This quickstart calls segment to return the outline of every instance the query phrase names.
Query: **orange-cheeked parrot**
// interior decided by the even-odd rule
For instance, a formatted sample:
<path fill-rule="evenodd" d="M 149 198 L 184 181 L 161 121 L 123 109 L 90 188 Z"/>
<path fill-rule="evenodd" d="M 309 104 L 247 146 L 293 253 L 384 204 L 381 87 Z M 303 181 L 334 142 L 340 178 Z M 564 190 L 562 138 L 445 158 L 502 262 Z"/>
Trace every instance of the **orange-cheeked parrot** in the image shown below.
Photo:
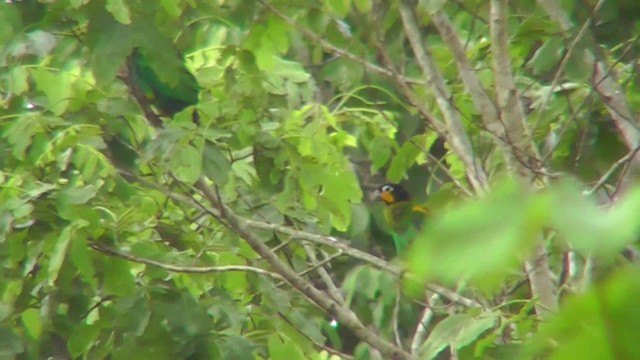
<path fill-rule="evenodd" d="M 389 226 L 398 257 L 402 255 L 418 232 L 422 223 L 431 212 L 425 206 L 419 205 L 414 203 L 409 194 L 401 185 L 393 183 L 388 183 L 379 187 L 376 192 L 378 198 L 385 203 L 384 216 L 385 220 Z"/>

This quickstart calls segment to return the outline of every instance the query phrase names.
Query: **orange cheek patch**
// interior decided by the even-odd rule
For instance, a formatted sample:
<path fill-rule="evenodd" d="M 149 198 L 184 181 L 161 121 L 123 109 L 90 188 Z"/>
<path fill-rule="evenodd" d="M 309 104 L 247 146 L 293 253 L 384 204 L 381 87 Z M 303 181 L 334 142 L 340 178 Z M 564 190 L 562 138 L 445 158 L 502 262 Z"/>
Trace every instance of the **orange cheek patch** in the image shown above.
<path fill-rule="evenodd" d="M 385 203 L 390 204 L 394 202 L 394 198 L 392 194 L 388 192 L 381 192 L 380 195 L 380 197 Z"/>

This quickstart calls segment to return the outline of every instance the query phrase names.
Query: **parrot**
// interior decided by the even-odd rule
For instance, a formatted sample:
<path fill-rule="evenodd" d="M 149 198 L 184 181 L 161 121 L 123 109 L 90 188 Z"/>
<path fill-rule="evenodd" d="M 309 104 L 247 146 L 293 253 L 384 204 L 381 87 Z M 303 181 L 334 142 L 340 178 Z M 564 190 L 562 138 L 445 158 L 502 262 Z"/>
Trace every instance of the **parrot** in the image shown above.
<path fill-rule="evenodd" d="M 389 226 L 398 257 L 402 255 L 418 232 L 422 223 L 431 213 L 427 207 L 414 203 L 409 194 L 401 185 L 393 183 L 387 183 L 378 187 L 376 191 L 376 197 L 385 204 L 384 211 L 384 218 Z"/>
<path fill-rule="evenodd" d="M 128 64 L 129 74 L 131 82 L 144 96 L 150 105 L 153 105 L 159 112 L 161 116 L 173 117 L 177 113 L 192 105 L 198 104 L 199 86 L 195 77 L 186 67 L 182 62 L 176 66 L 179 68 L 178 80 L 176 84 L 170 84 L 161 80 L 147 57 L 139 48 L 135 48 L 130 56 Z M 194 122 L 198 124 L 198 113 L 194 109 L 193 118 Z"/>

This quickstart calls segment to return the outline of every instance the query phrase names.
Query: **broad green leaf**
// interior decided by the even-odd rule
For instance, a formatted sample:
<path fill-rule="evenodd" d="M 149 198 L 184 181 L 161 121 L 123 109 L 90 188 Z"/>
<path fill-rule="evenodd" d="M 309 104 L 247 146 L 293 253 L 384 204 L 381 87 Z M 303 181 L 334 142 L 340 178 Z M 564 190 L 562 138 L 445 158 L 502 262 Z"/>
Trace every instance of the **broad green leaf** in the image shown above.
<path fill-rule="evenodd" d="M 350 10 L 351 4 L 351 0 L 329 0 L 326 2 L 329 8 L 333 11 L 340 17 L 345 17 L 348 13 Z"/>
<path fill-rule="evenodd" d="M 537 50 L 532 58 L 527 64 L 533 71 L 534 74 L 539 75 L 551 70 L 555 65 L 559 64 L 563 55 L 565 46 L 564 41 L 560 38 L 555 37 L 543 43 Z"/>
<path fill-rule="evenodd" d="M 219 185 L 223 185 L 227 183 L 229 179 L 229 174 L 231 170 L 231 163 L 225 155 L 216 144 L 205 140 L 202 169 L 205 175 Z"/>
<path fill-rule="evenodd" d="M 73 224 L 65 227 L 59 235 L 49 259 L 48 268 L 48 281 L 51 286 L 53 286 L 57 278 L 58 278 L 59 272 L 66 257 L 68 247 L 74 235 L 76 229 Z"/>
<path fill-rule="evenodd" d="M 88 246 L 85 239 L 77 236 L 71 243 L 71 248 L 69 254 L 71 261 L 78 270 L 84 281 L 88 283 L 93 289 L 97 289 L 98 286 L 96 277 L 96 273 Z"/>
<path fill-rule="evenodd" d="M 70 204 L 79 205 L 87 203 L 91 199 L 96 196 L 98 190 L 96 186 L 92 184 L 82 187 L 70 187 L 65 189 L 59 193 L 59 200 Z"/>
<path fill-rule="evenodd" d="M 372 7 L 372 0 L 354 0 L 355 7 L 362 13 L 367 13 L 371 11 Z"/>
<path fill-rule="evenodd" d="M 295 360 L 299 359 L 301 360 L 306 359 L 306 357 L 299 347 L 290 339 L 283 338 L 283 334 L 272 334 L 269 338 L 268 344 L 269 354 L 269 358 L 275 360 Z"/>
<path fill-rule="evenodd" d="M 235 336 L 228 336 L 230 337 L 225 337 L 219 342 L 219 347 L 225 359 L 250 360 L 254 360 L 253 351 L 255 345 L 243 337 Z"/>
<path fill-rule="evenodd" d="M 182 13 L 182 5 L 180 0 L 161 0 L 160 2 L 167 13 L 168 14 L 173 17 L 179 17 Z"/>
<path fill-rule="evenodd" d="M 69 338 L 68 343 L 68 349 L 72 356 L 76 357 L 86 353 L 90 350 L 94 343 L 98 338 L 100 331 L 100 327 L 94 324 L 91 325 L 87 324 L 79 324 L 74 330 Z"/>
<path fill-rule="evenodd" d="M 56 115 L 62 115 L 67 108 L 70 98 L 72 95 L 72 87 L 73 79 L 61 71 L 55 72 L 43 67 L 38 67 L 33 72 L 33 77 L 37 85 L 38 89 L 45 93 L 48 103 L 48 107 L 51 112 Z"/>
<path fill-rule="evenodd" d="M 131 24 L 131 15 L 129 9 L 123 0 L 106 0 L 106 10 L 110 12 L 117 21 L 123 24 Z"/>
<path fill-rule="evenodd" d="M 195 183 L 199 178 L 202 172 L 203 162 L 203 156 L 202 151 L 191 145 L 187 145 L 180 148 L 174 155 L 172 162 L 173 172 L 177 178 L 189 184 Z"/>
<path fill-rule="evenodd" d="M 26 67 L 19 66 L 14 68 L 11 74 L 11 88 L 14 94 L 19 95 L 24 93 L 29 90 L 28 75 L 29 75 L 28 71 Z"/>
<path fill-rule="evenodd" d="M 419 0 L 417 7 L 419 11 L 424 10 L 427 14 L 432 15 L 436 13 L 442 9 L 445 4 L 446 4 L 447 0 Z"/>
<path fill-rule="evenodd" d="M 634 359 L 640 357 L 640 351 L 635 340 L 636 331 L 640 328 L 640 314 L 637 310 L 629 311 L 636 308 L 636 301 L 640 295 L 640 286 L 638 280 L 640 273 L 637 267 L 629 267 L 618 270 L 614 273 L 610 280 L 598 284 L 583 294 L 573 295 L 566 299 L 564 305 L 559 312 L 540 325 L 540 330 L 527 345 L 529 357 L 541 356 L 555 360 L 566 360 L 579 358 L 587 360 L 614 359 Z"/>
<path fill-rule="evenodd" d="M 106 293 L 125 297 L 134 293 L 135 289 L 134 278 L 132 273 L 130 264 L 124 260 L 113 258 L 105 258 L 103 261 L 103 266 L 109 270 L 102 273 L 104 283 L 103 285 Z"/>
<path fill-rule="evenodd" d="M 546 206 L 548 203 L 533 201 L 530 194 L 514 181 L 509 180 L 496 187 L 488 196 L 463 203 L 432 216 L 420 233 L 409 253 L 410 268 L 423 278 L 434 278 L 453 283 L 464 277 L 470 277 L 478 286 L 496 286 L 512 270 L 517 269 L 523 256 L 527 254 L 533 243 L 538 240 L 540 228 L 545 222 L 529 215 L 535 212 L 538 206 Z"/>
<path fill-rule="evenodd" d="M 29 308 L 22 312 L 20 317 L 23 324 L 26 330 L 30 337 L 34 339 L 38 339 L 43 331 L 43 326 L 39 309 Z"/>

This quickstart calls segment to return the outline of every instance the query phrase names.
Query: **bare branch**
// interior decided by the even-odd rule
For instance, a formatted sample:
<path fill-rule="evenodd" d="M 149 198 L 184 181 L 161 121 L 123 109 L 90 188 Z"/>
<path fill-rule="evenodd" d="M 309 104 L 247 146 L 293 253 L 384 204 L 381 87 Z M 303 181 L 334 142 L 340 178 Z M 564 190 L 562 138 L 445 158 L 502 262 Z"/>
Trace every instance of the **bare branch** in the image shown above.
<path fill-rule="evenodd" d="M 505 134 L 510 144 L 515 148 L 539 160 L 540 156 L 532 142 L 531 131 L 527 125 L 511 68 L 512 64 L 509 55 L 509 42 L 507 28 L 508 0 L 492 0 L 490 13 L 491 17 L 491 48 L 493 53 L 495 81 L 497 100 L 500 111 L 500 117 L 505 128 Z M 522 166 L 516 166 L 510 170 L 528 178 L 531 175 L 527 168 Z M 517 151 L 512 151 L 513 156 L 518 156 Z M 515 165 L 511 160 L 508 164 Z"/>
<path fill-rule="evenodd" d="M 613 164 L 610 167 L 605 174 L 601 176 L 594 186 L 593 186 L 588 190 L 583 191 L 583 195 L 590 196 L 607 182 L 615 171 L 621 166 L 626 164 L 634 158 L 640 149 L 640 146 L 634 149 L 618 160 Z"/>
<path fill-rule="evenodd" d="M 432 90 L 441 111 L 445 119 L 447 133 L 446 138 L 451 147 L 465 165 L 467 176 L 476 193 L 483 194 L 488 190 L 487 176 L 481 164 L 475 157 L 471 143 L 462 123 L 459 112 L 450 101 L 451 95 L 445 84 L 443 77 L 432 58 L 430 52 L 424 47 L 415 15 L 405 0 L 404 0 L 399 3 L 401 17 L 406 35 L 411 45 L 417 61 L 425 76 L 427 83 Z"/>
<path fill-rule="evenodd" d="M 338 288 L 333 281 L 331 277 L 323 265 L 317 265 L 319 262 L 317 258 L 315 253 L 315 249 L 308 243 L 303 243 L 303 247 L 308 257 L 311 261 L 314 266 L 317 266 L 317 270 L 322 280 L 327 287 L 328 292 L 336 301 L 342 305 L 346 304 L 345 303 L 344 298 L 341 292 Z"/>
<path fill-rule="evenodd" d="M 418 354 L 420 348 L 423 343 L 428 335 L 427 330 L 430 323 L 434 315 L 433 308 L 440 300 L 440 295 L 436 293 L 427 298 L 427 304 L 424 309 L 416 328 L 411 344 L 410 351 L 413 354 Z"/>
<path fill-rule="evenodd" d="M 526 123 L 525 118 L 511 70 L 511 61 L 509 57 L 509 44 L 507 28 L 508 0 L 491 0 L 490 16 L 491 20 L 491 47 L 493 54 L 497 97 L 501 118 L 505 127 L 506 134 L 514 148 L 512 155 L 517 159 L 519 149 L 538 161 L 538 166 L 542 167 L 539 154 L 532 141 L 531 133 Z M 555 285 L 552 278 L 549 266 L 549 261 L 544 248 L 544 242 L 541 235 L 535 251 L 535 259 L 526 261 L 524 266 L 528 276 L 532 294 L 539 300 L 536 306 L 536 314 L 541 315 L 558 308 L 558 303 Z M 536 178 L 536 173 L 529 168 L 511 161 L 512 170 L 525 179 Z"/>
<path fill-rule="evenodd" d="M 199 267 L 190 267 L 171 265 L 148 259 L 142 258 L 121 252 L 117 250 L 109 248 L 101 244 L 93 242 L 89 244 L 89 247 L 103 254 L 124 259 L 133 262 L 157 267 L 170 272 L 180 273 L 203 274 L 229 272 L 249 272 L 271 277 L 277 280 L 283 280 L 283 277 L 276 273 L 259 268 L 250 266 L 238 265 Z"/>

